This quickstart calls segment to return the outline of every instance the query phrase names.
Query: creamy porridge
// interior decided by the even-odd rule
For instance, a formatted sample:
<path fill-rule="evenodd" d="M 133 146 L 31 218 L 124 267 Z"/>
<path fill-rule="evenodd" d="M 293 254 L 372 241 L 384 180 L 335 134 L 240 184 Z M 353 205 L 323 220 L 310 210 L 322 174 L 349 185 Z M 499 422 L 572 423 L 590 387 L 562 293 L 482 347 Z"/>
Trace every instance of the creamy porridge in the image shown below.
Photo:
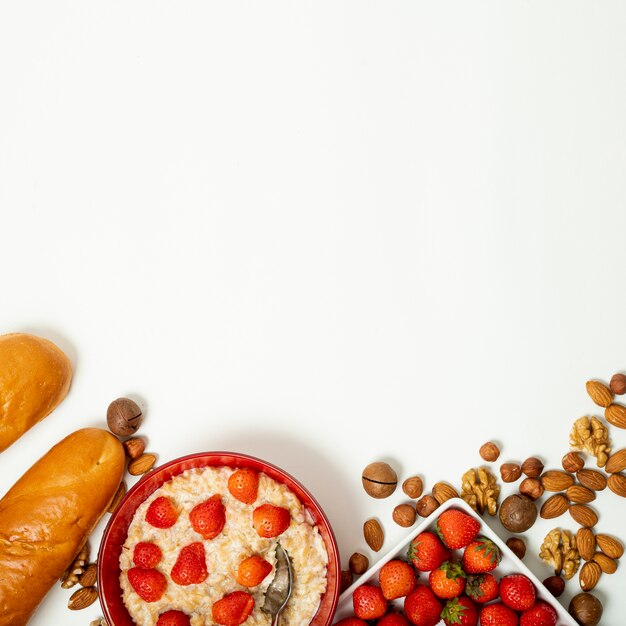
<path fill-rule="evenodd" d="M 190 469 L 175 477 L 155 491 L 135 512 L 120 558 L 120 580 L 124 603 L 135 623 L 142 626 L 155 626 L 161 614 L 172 610 L 181 611 L 187 615 L 191 626 L 207 626 L 216 623 L 212 611 L 215 603 L 233 592 L 245 592 L 254 598 L 254 608 L 245 621 L 246 626 L 270 626 L 270 616 L 261 610 L 266 590 L 274 576 L 275 556 L 277 541 L 290 554 L 294 575 L 294 584 L 291 598 L 281 617 L 283 626 L 307 626 L 314 617 L 325 589 L 328 558 L 323 540 L 302 504 L 289 488 L 262 473 L 258 473 L 258 490 L 255 500 L 249 505 L 234 497 L 229 490 L 229 479 L 235 470 L 228 467 Z M 158 564 L 141 570 L 140 575 L 147 571 L 158 577 L 162 585 L 157 594 L 159 599 L 151 597 L 147 601 L 136 592 L 139 587 L 134 577 L 137 568 L 135 550 L 139 542 L 157 545 L 161 554 Z M 286 529 L 277 536 L 266 538 L 259 536 L 252 521 L 255 510 L 263 510 L 271 505 L 288 511 Z M 189 514 L 212 499 L 223 504 L 224 525 L 213 539 L 206 539 L 207 534 L 197 532 L 196 518 Z M 198 583 L 178 584 L 171 579 L 181 580 L 175 567 L 183 549 L 194 544 L 192 550 L 200 550 L 205 579 Z M 251 556 L 261 557 L 273 567 L 258 585 L 250 587 L 243 586 L 237 582 L 240 563 Z M 178 514 L 170 527 L 155 527 L 145 519 L 153 502 L 160 498 L 157 504 L 167 498 Z"/>

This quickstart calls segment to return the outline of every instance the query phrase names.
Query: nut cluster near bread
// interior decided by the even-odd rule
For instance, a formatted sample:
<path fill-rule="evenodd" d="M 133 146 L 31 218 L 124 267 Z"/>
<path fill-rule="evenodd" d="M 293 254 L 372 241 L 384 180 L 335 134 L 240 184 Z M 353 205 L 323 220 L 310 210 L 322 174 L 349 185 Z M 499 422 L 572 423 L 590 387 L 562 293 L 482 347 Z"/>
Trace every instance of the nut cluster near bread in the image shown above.
<path fill-rule="evenodd" d="M 72 366 L 67 356 L 54 344 L 47 340 L 33 335 L 21 333 L 0 335 L 0 453 L 7 448 L 30 428 L 43 419 L 55 409 L 65 397 L 69 389 L 72 376 Z"/>
<path fill-rule="evenodd" d="M 124 473 L 125 457 L 123 446 L 115 436 L 103 429 L 87 428 L 72 433 L 53 447 L 22 476 L 0 501 L 0 626 L 24 626 L 50 588 L 56 583 L 84 544 L 113 499 Z"/>

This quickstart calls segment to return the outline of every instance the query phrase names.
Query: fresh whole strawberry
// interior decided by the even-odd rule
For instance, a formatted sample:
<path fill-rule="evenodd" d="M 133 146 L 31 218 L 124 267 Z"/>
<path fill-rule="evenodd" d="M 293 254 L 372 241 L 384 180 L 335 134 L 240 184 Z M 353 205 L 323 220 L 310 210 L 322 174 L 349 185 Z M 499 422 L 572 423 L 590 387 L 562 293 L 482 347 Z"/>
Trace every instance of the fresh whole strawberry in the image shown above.
<path fill-rule="evenodd" d="M 388 600 L 396 599 L 405 596 L 415 587 L 417 578 L 415 571 L 411 565 L 405 561 L 398 559 L 393 559 L 382 566 L 379 572 L 379 581 L 383 595 Z"/>
<path fill-rule="evenodd" d="M 172 581 L 179 585 L 184 586 L 192 584 L 198 584 L 204 581 L 208 575 L 204 545 L 200 542 L 196 542 L 182 548 L 171 571 L 171 575 Z"/>
<path fill-rule="evenodd" d="M 368 626 L 368 624 L 365 620 L 352 616 L 341 619 L 341 620 L 335 622 L 334 626 Z"/>
<path fill-rule="evenodd" d="M 244 622 L 253 611 L 255 603 L 253 596 L 246 592 L 242 591 L 234 591 L 213 604 L 212 611 L 213 621 L 222 626 L 238 626 Z"/>
<path fill-rule="evenodd" d="M 404 612 L 409 621 L 416 626 L 435 626 L 439 623 L 442 606 L 439 600 L 427 585 L 418 584 L 412 592 L 407 595 L 404 601 Z"/>
<path fill-rule="evenodd" d="M 410 626 L 410 624 L 406 617 L 403 614 L 395 612 L 390 612 L 385 615 L 376 622 L 376 626 Z"/>
<path fill-rule="evenodd" d="M 167 582 L 165 576 L 160 572 L 154 569 L 134 568 L 130 568 L 127 573 L 128 579 L 132 587 L 139 596 L 145 601 L 149 603 L 158 601 L 163 595 L 167 587 Z"/>
<path fill-rule="evenodd" d="M 273 569 L 272 565 L 268 561 L 257 555 L 253 555 L 245 559 L 239 564 L 237 576 L 237 582 L 241 585 L 247 587 L 255 587 L 261 583 Z"/>
<path fill-rule="evenodd" d="M 481 626 L 519 626 L 519 621 L 517 613 L 507 606 L 499 602 L 483 607 L 480 613 L 480 622 Z"/>
<path fill-rule="evenodd" d="M 353 603 L 354 613 L 356 617 L 366 620 L 371 620 L 380 618 L 387 612 L 387 601 L 383 596 L 381 588 L 373 585 L 365 584 L 354 590 L 353 597 Z"/>
<path fill-rule="evenodd" d="M 473 575 L 468 576 L 465 591 L 466 594 L 476 602 L 483 604 L 491 601 L 495 599 L 499 596 L 499 583 L 492 574 L 486 573 L 485 574 Z"/>
<path fill-rule="evenodd" d="M 235 470 L 228 479 L 228 489 L 232 496 L 238 500 L 246 504 L 253 504 L 257 498 L 259 482 L 259 477 L 257 472 L 248 468 Z"/>
<path fill-rule="evenodd" d="M 162 551 L 156 544 L 149 542 L 140 542 L 135 545 L 133 553 L 133 562 L 138 567 L 146 569 L 154 568 L 162 560 Z"/>
<path fill-rule="evenodd" d="M 191 622 L 189 617 L 181 611 L 175 610 L 171 610 L 161 614 L 158 619 L 156 626 L 190 626 Z"/>
<path fill-rule="evenodd" d="M 535 604 L 536 594 L 535 586 L 529 578 L 522 574 L 514 574 L 503 577 L 500 581 L 500 595 L 502 602 L 511 608 L 519 612 L 529 609 Z"/>
<path fill-rule="evenodd" d="M 465 549 L 462 560 L 463 568 L 467 574 L 485 573 L 491 571 L 497 567 L 501 560 L 501 553 L 499 548 L 490 540 L 484 537 L 480 537 L 476 540 L 471 542 Z"/>
<path fill-rule="evenodd" d="M 474 518 L 465 512 L 455 509 L 448 509 L 440 515 L 436 523 L 436 532 L 443 542 L 445 546 L 451 549 L 459 549 L 464 547 L 471 543 L 477 535 L 480 529 L 480 523 Z"/>
<path fill-rule="evenodd" d="M 544 601 L 538 601 L 533 607 L 524 611 L 520 618 L 520 626 L 556 626 L 557 620 L 557 614 L 554 608 Z"/>
<path fill-rule="evenodd" d="M 444 546 L 439 538 L 434 534 L 426 531 L 420 534 L 411 541 L 408 552 L 408 557 L 415 568 L 419 571 L 430 571 L 440 566 L 444 561 L 448 561 L 451 557 L 450 551 Z"/>
<path fill-rule="evenodd" d="M 448 600 L 442 611 L 441 616 L 447 626 L 459 625 L 460 626 L 477 626 L 479 615 L 476 604 L 467 596 L 462 596 Z"/>
<path fill-rule="evenodd" d="M 290 513 L 288 509 L 268 504 L 264 504 L 254 509 L 253 514 L 253 526 L 259 536 L 265 538 L 270 538 L 275 537 L 283 533 L 289 527 L 291 519 Z"/>
<path fill-rule="evenodd" d="M 225 514 L 225 508 L 219 494 L 215 494 L 207 500 L 195 506 L 190 512 L 189 517 L 191 524 L 195 531 L 201 535 L 204 539 L 209 540 L 213 539 L 221 532 L 224 527 L 226 519 Z"/>
<path fill-rule="evenodd" d="M 174 525 L 178 518 L 178 513 L 175 507 L 169 498 L 162 496 L 155 499 L 149 506 L 146 512 L 145 521 L 154 527 L 161 529 L 169 528 Z"/>
<path fill-rule="evenodd" d="M 429 585 L 436 596 L 442 599 L 452 599 L 462 594 L 466 585 L 466 575 L 459 564 L 448 561 L 446 561 L 436 569 L 431 571 L 429 578 Z"/>

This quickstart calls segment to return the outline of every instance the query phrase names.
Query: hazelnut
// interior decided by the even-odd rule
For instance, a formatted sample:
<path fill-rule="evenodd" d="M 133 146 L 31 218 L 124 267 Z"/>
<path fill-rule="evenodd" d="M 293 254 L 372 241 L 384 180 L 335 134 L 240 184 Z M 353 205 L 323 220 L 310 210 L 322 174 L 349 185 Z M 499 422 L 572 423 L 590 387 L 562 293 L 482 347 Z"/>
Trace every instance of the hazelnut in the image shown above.
<path fill-rule="evenodd" d="M 397 484 L 397 474 L 390 465 L 384 462 L 374 462 L 365 467 L 362 473 L 362 483 L 365 490 L 370 496 L 379 499 L 385 498 L 389 496 L 395 491 Z"/>
<path fill-rule="evenodd" d="M 423 489 L 423 483 L 422 479 L 418 476 L 415 476 L 408 478 L 403 482 L 402 487 L 405 494 L 410 498 L 417 499 L 422 495 Z"/>
<path fill-rule="evenodd" d="M 529 529 L 536 521 L 538 513 L 535 503 L 529 498 L 524 495 L 514 494 L 509 496 L 502 502 L 499 512 L 499 517 L 502 524 L 509 532 L 518 533 L 522 533 Z"/>
<path fill-rule="evenodd" d="M 402 527 L 410 527 L 416 522 L 416 511 L 415 507 L 409 504 L 400 504 L 394 508 L 392 515 L 393 520 Z"/>
<path fill-rule="evenodd" d="M 572 451 L 563 456 L 562 461 L 562 466 L 565 471 L 569 473 L 576 473 L 584 467 L 584 460 L 580 454 Z"/>
<path fill-rule="evenodd" d="M 487 462 L 493 462 L 497 460 L 500 454 L 500 451 L 497 445 L 493 442 L 489 441 L 482 445 L 479 451 L 479 453 L 482 459 Z"/>
<path fill-rule="evenodd" d="M 114 434 L 124 437 L 134 434 L 141 425 L 143 418 L 140 407 L 132 400 L 128 398 L 118 398 L 111 403 L 107 410 L 107 423 L 109 428 Z"/>
<path fill-rule="evenodd" d="M 145 441 L 140 437 L 132 437 L 124 442 L 123 444 L 127 457 L 133 460 L 139 458 L 143 453 L 145 449 Z"/>
<path fill-rule="evenodd" d="M 600 622 L 603 611 L 602 603 L 592 594 L 583 592 L 573 597 L 569 605 L 568 611 L 573 618 L 582 626 L 597 626 Z"/>
<path fill-rule="evenodd" d="M 340 587 L 340 593 L 342 593 L 351 585 L 353 581 L 353 577 L 352 573 L 348 570 L 341 570 Z"/>
<path fill-rule="evenodd" d="M 431 495 L 425 495 L 417 501 L 416 508 L 417 513 L 422 517 L 428 517 L 432 513 L 440 506 L 436 499 Z"/>
<path fill-rule="evenodd" d="M 543 581 L 543 584 L 550 593 L 555 597 L 559 597 L 563 592 L 565 588 L 565 580 L 559 576 L 554 575 L 547 578 Z"/>
<path fill-rule="evenodd" d="M 534 501 L 540 498 L 544 494 L 544 489 L 540 481 L 536 478 L 525 478 L 521 483 L 519 489 L 520 493 L 528 497 Z"/>
<path fill-rule="evenodd" d="M 353 553 L 349 560 L 349 569 L 352 573 L 356 575 L 360 575 L 364 573 L 369 567 L 369 561 L 368 557 L 360 553 Z"/>
<path fill-rule="evenodd" d="M 520 538 L 516 537 L 510 537 L 506 542 L 506 544 L 509 548 L 520 560 L 523 559 L 526 553 L 526 545 L 524 541 Z"/>
<path fill-rule="evenodd" d="M 626 393 L 626 375 L 620 373 L 616 373 L 611 378 L 609 386 L 612 392 L 617 395 L 622 395 Z"/>
<path fill-rule="evenodd" d="M 508 483 L 515 482 L 520 478 L 521 474 L 521 469 L 519 465 L 514 463 L 506 463 L 501 466 L 500 471 L 501 477 L 504 483 Z"/>
<path fill-rule="evenodd" d="M 541 460 L 535 457 L 530 457 L 523 462 L 521 468 L 522 472 L 529 478 L 536 478 L 540 476 L 544 469 L 544 465 Z"/>

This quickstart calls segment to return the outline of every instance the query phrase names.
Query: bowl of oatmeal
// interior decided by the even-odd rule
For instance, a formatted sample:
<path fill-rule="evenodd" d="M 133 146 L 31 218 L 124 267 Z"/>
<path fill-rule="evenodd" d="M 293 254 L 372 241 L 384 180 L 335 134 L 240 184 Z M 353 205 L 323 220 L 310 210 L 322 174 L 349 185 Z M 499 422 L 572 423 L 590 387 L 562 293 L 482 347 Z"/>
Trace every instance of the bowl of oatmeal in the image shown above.
<path fill-rule="evenodd" d="M 262 610 L 265 594 L 275 574 L 278 543 L 289 554 L 293 572 L 293 588 L 291 597 L 281 616 L 280 626 L 327 626 L 331 623 L 339 595 L 340 568 L 337 547 L 332 529 L 323 511 L 310 492 L 294 478 L 276 466 L 251 456 L 228 452 L 209 452 L 191 455 L 169 462 L 146 475 L 128 492 L 111 517 L 102 538 L 98 560 L 98 583 L 103 612 L 110 626 L 157 626 L 173 624 L 187 626 L 271 626 L 271 616 Z"/>

